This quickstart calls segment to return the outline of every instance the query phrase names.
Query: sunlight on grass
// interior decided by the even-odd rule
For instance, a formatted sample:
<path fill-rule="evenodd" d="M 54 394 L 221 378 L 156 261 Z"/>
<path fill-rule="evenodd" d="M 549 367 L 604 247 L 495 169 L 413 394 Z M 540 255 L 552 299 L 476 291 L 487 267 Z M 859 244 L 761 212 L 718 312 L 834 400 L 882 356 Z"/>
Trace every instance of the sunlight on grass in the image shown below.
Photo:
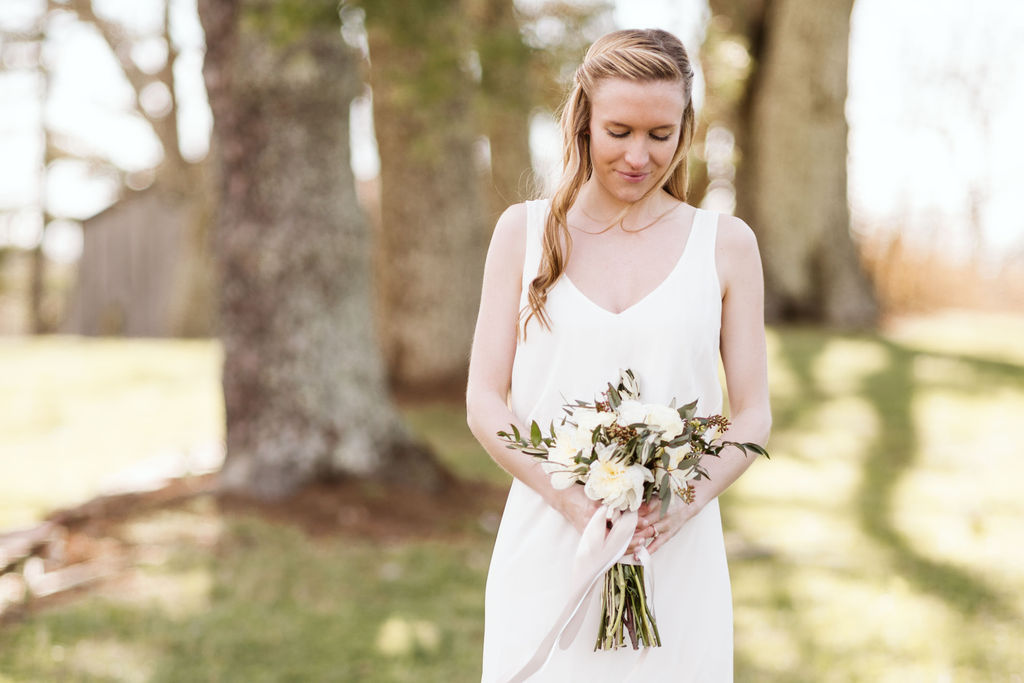
<path fill-rule="evenodd" d="M 969 311 L 953 311 L 897 318 L 887 325 L 886 336 L 919 350 L 949 353 L 958 356 L 968 356 L 981 359 L 1001 360 L 1024 365 L 1024 346 L 1019 341 L 1024 338 L 1024 316 L 1007 313 L 991 313 L 981 314 Z"/>
<path fill-rule="evenodd" d="M 736 681 L 834 683 L 1024 681 L 1024 357 L 1014 339 L 1024 338 L 1024 321 L 965 314 L 894 324 L 884 335 L 840 335 L 809 328 L 776 328 L 768 331 L 774 427 L 768 460 L 756 462 L 721 503 L 730 550 L 736 631 Z M 411 540 L 386 545 L 372 539 L 308 538 L 299 531 L 247 517 L 224 516 L 210 498 L 133 521 L 123 532 L 139 545 L 139 568 L 119 587 L 46 612 L 0 632 L 0 680 L 258 680 L 479 681 L 483 591 L 494 534 L 467 523 L 464 535 L 446 542 Z M 153 429 L 125 427 L 137 454 L 220 434 L 215 344 L 25 340 L 6 349 L 3 381 L 31 395 L 0 417 L 5 469 L 14 443 L 35 454 L 0 484 L 0 518 L 25 517 L 65 499 L 74 488 L 52 477 L 60 469 L 70 481 L 95 481 L 131 462 L 131 453 L 98 452 L 117 439 L 93 432 L 113 429 L 133 403 L 149 406 L 130 415 Z M 408 421 L 460 477 L 507 483 L 508 477 L 482 452 L 466 428 L 463 405 L 445 402 L 405 406 Z M 97 668 L 85 671 L 79 654 L 94 652 Z M 74 458 L 54 431 L 79 444 Z"/>
<path fill-rule="evenodd" d="M 0 340 L 0 467 L 6 476 L 0 477 L 0 528 L 27 524 L 54 507 L 73 504 L 97 494 L 108 477 L 144 459 L 169 450 L 182 451 L 222 441 L 223 408 L 219 393 L 220 347 L 212 341 L 87 339 L 57 336 L 40 338 L 8 338 Z"/>
<path fill-rule="evenodd" d="M 412 655 L 417 652 L 428 653 L 436 651 L 440 644 L 440 631 L 434 622 L 427 620 L 411 620 L 398 616 L 390 616 L 380 626 L 375 643 L 376 650 L 383 655 L 395 657 Z"/>
<path fill-rule="evenodd" d="M 72 676 L 85 675 L 102 679 L 108 678 L 129 683 L 137 682 L 142 683 L 151 679 L 155 652 L 146 652 L 147 648 L 128 645 L 115 639 L 90 639 L 86 638 L 76 642 L 69 652 L 61 654 L 66 658 L 69 672 Z"/>

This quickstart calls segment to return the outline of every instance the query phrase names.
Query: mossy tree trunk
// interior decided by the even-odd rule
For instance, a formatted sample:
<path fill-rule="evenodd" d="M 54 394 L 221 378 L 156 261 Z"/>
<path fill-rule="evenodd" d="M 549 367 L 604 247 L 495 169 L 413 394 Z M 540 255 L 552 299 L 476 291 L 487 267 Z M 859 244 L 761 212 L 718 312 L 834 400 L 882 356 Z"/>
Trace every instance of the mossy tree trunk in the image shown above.
<path fill-rule="evenodd" d="M 538 57 L 533 49 L 524 42 L 521 30 L 521 19 L 514 3 L 507 0 L 473 0 L 471 8 L 476 18 L 475 42 L 481 65 L 481 78 L 477 109 L 482 129 L 490 144 L 490 169 L 487 193 L 488 224 L 492 225 L 508 205 L 532 198 L 535 182 L 533 175 L 529 142 L 530 111 L 538 104 L 535 64 Z"/>
<path fill-rule="evenodd" d="M 412 440 L 389 400 L 372 320 L 369 228 L 357 204 L 349 157 L 348 104 L 360 88 L 357 59 L 340 38 L 336 1 L 200 0 L 200 13 L 208 43 L 204 73 L 212 110 L 221 199 L 213 243 L 219 274 L 221 337 L 224 349 L 223 381 L 227 422 L 227 455 L 221 479 L 225 488 L 264 498 L 284 496 L 313 479 L 342 474 L 438 486 L 446 480 L 435 460 Z"/>
<path fill-rule="evenodd" d="M 738 215 L 748 221 L 757 233 L 765 266 L 767 316 L 771 320 L 806 320 L 854 328 L 870 327 L 877 319 L 877 306 L 873 290 L 860 264 L 859 255 L 851 234 L 847 190 L 847 148 L 848 126 L 845 116 L 850 18 L 853 0 L 820 3 L 812 0 L 769 0 L 754 3 L 712 0 L 712 11 L 729 19 L 730 28 L 747 47 L 752 60 L 737 111 L 735 130 L 739 157 L 736 185 Z"/>
<path fill-rule="evenodd" d="M 471 28 L 460 0 L 426 0 L 410 3 L 393 0 L 375 0 L 361 3 L 366 15 L 375 126 L 381 163 L 381 231 L 377 244 L 376 275 L 384 351 L 393 386 L 402 392 L 431 393 L 463 390 L 490 226 L 486 220 L 481 161 L 477 145 L 480 138 L 473 105 L 477 84 L 471 49 Z"/>

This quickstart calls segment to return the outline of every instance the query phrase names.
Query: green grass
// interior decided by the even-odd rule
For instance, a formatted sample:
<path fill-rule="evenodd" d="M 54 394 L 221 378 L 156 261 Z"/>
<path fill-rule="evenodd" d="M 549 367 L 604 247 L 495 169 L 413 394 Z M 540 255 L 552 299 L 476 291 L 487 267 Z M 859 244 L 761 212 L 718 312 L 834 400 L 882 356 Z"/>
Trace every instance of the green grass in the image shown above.
<path fill-rule="evenodd" d="M 1024 356 L 1014 340 L 1024 337 L 1024 319 L 960 315 L 903 322 L 886 335 L 843 335 L 802 328 L 772 330 L 769 337 L 774 416 L 771 461 L 759 462 L 722 498 L 735 604 L 737 681 L 1018 681 L 1024 679 L 1024 545 L 1019 542 L 1024 503 L 1018 492 L 1024 475 Z M 472 526 L 459 540 L 377 544 L 371 539 L 316 539 L 254 518 L 220 514 L 212 500 L 198 499 L 187 509 L 159 512 L 133 522 L 128 533 L 145 542 L 140 565 L 128 582 L 0 629 L 0 681 L 478 681 L 484 580 L 494 533 Z M 4 391 L 0 450 L 4 455 L 0 500 L 7 519 L 22 519 L 71 495 L 70 487 L 46 485 L 56 467 L 83 490 L 132 459 L 128 448 L 119 456 L 95 451 L 113 440 L 102 431 L 125 417 L 100 417 L 103 410 L 129 411 L 132 397 L 150 395 L 162 408 L 146 429 L 128 424 L 131 443 L 143 455 L 164 445 L 188 445 L 191 424 L 195 441 L 219 437 L 215 345 L 201 342 L 93 342 L 56 340 L 5 342 L 0 371 L 14 370 L 32 408 L 20 414 L 38 427 L 18 426 L 4 411 L 15 401 Z M 438 403 L 406 409 L 411 423 L 462 476 L 507 481 L 467 434 L 461 406 Z M 5 459 L 13 444 L 31 450 L 41 465 Z M 73 457 L 51 433 L 57 427 L 76 446 Z M 35 412 L 56 401 L 49 418 Z M 31 491 L 10 503 L 9 494 Z"/>
<path fill-rule="evenodd" d="M 101 340 L 57 336 L 40 338 L 18 337 L 0 338 L 0 473 L 0 529 L 28 524 L 55 507 L 74 504 L 93 496 L 110 476 L 140 461 L 169 451 L 182 452 L 223 441 L 223 406 L 220 396 L 219 347 L 211 341 Z"/>

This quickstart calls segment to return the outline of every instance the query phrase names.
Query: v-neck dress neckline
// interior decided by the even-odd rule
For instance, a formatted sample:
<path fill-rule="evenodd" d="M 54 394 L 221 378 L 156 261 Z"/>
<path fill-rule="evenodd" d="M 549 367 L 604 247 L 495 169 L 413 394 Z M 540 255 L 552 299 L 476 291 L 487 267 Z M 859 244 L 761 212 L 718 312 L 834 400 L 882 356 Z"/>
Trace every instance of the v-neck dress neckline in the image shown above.
<path fill-rule="evenodd" d="M 562 274 L 562 278 L 573 292 L 590 306 L 600 312 L 613 318 L 621 318 L 633 312 L 649 300 L 654 299 L 661 290 L 667 287 L 681 269 L 686 259 L 697 230 L 702 228 L 701 221 L 707 219 L 708 211 L 696 207 L 683 249 L 669 272 L 656 286 L 630 305 L 618 312 L 613 311 L 599 304 L 595 300 L 580 289 L 566 272 Z"/>

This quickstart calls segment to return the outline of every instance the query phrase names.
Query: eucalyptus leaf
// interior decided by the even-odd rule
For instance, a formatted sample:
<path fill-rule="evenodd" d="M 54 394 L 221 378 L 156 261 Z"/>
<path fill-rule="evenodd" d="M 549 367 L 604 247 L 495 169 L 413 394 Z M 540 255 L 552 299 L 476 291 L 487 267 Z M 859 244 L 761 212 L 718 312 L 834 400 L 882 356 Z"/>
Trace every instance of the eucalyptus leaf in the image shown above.
<path fill-rule="evenodd" d="M 609 384 L 608 392 L 608 397 L 610 405 L 614 408 L 618 408 L 622 401 L 620 395 L 616 389 Z"/>
<path fill-rule="evenodd" d="M 696 400 L 686 404 L 678 409 L 678 412 L 682 420 L 688 420 L 694 417 L 698 401 Z"/>

